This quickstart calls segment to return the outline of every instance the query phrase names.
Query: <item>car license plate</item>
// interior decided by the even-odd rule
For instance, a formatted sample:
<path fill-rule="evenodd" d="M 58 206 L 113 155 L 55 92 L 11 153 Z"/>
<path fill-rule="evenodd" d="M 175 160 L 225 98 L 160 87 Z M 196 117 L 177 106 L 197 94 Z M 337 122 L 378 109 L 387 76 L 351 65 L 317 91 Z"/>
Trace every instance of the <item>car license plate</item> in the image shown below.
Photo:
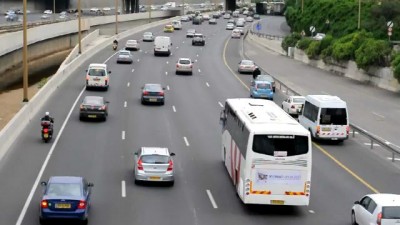
<path fill-rule="evenodd" d="M 156 102 L 158 100 L 154 98 L 150 98 L 149 101 L 152 102 Z"/>
<path fill-rule="evenodd" d="M 273 205 L 284 205 L 284 201 L 282 200 L 272 200 L 269 202 Z"/>
<path fill-rule="evenodd" d="M 63 204 L 59 203 L 57 204 L 55 204 L 55 208 L 60 209 L 67 209 L 71 208 L 71 204 L 69 204 L 61 203 Z"/>
<path fill-rule="evenodd" d="M 88 115 L 89 118 L 96 118 L 98 116 L 94 115 Z"/>
<path fill-rule="evenodd" d="M 338 140 L 338 138 L 331 138 L 331 140 Z"/>
<path fill-rule="evenodd" d="M 161 178 L 157 176 L 153 176 L 149 177 L 149 180 L 160 180 Z"/>
<path fill-rule="evenodd" d="M 48 138 L 49 136 L 48 132 L 47 134 L 46 132 L 44 135 L 44 138 Z"/>
<path fill-rule="evenodd" d="M 324 127 L 323 126 L 322 131 L 331 131 L 331 128 L 327 127 Z"/>

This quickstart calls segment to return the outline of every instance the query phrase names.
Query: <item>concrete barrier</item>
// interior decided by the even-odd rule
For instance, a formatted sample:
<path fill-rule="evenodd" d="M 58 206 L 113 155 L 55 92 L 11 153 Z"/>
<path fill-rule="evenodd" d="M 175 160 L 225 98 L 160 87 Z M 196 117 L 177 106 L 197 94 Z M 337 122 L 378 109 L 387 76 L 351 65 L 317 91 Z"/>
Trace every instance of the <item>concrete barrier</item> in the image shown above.
<path fill-rule="evenodd" d="M 55 75 L 46 83 L 30 101 L 24 105 L 12 119 L 0 132 L 0 161 L 8 151 L 18 136 L 28 124 L 32 121 L 35 123 L 39 122 L 38 118 L 34 117 L 48 99 L 58 88 L 75 70 L 100 51 L 110 46 L 110 44 L 115 37 L 113 36 L 95 46 L 91 46 L 91 48 L 84 51 L 80 55 L 76 55 L 76 53 L 78 46 L 75 47 L 67 58 L 70 61 L 63 63 L 63 67 L 59 69 Z M 128 30 L 119 34 L 119 38 L 125 38 L 136 33 L 144 31 L 152 27 L 168 23 L 177 18 L 171 18 L 169 19 L 163 20 L 143 25 L 130 30 Z M 94 31 L 95 33 L 89 35 L 82 40 L 83 43 L 90 43 L 89 41 L 98 35 L 98 31 Z"/>

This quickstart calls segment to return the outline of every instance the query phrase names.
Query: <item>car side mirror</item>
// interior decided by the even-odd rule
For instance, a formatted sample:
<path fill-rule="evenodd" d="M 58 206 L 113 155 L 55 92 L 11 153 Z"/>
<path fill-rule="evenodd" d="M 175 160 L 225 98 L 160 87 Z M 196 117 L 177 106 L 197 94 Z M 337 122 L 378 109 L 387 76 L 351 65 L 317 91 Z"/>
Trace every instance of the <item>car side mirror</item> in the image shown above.
<path fill-rule="evenodd" d="M 355 205 L 359 205 L 361 203 L 359 201 L 355 201 L 354 203 Z"/>
<path fill-rule="evenodd" d="M 138 154 L 138 152 L 136 152 L 133 154 L 137 156 Z"/>
<path fill-rule="evenodd" d="M 89 182 L 87 186 L 89 187 L 93 187 L 95 185 L 93 183 Z"/>
<path fill-rule="evenodd" d="M 107 101 L 105 101 L 106 104 L 107 102 L 107 104 L 111 102 Z"/>
<path fill-rule="evenodd" d="M 85 71 L 88 72 L 87 68 Z"/>
<path fill-rule="evenodd" d="M 166 88 L 164 87 L 161 89 L 166 90 Z"/>
<path fill-rule="evenodd" d="M 47 182 L 43 181 L 39 184 L 41 184 L 41 186 L 44 186 L 42 187 L 47 186 Z"/>
<path fill-rule="evenodd" d="M 109 71 L 107 72 L 111 74 L 111 71 Z"/>
<path fill-rule="evenodd" d="M 142 86 L 141 89 L 144 89 L 144 86 Z"/>
<path fill-rule="evenodd" d="M 170 153 L 170 156 L 175 156 L 177 154 L 173 153 Z"/>

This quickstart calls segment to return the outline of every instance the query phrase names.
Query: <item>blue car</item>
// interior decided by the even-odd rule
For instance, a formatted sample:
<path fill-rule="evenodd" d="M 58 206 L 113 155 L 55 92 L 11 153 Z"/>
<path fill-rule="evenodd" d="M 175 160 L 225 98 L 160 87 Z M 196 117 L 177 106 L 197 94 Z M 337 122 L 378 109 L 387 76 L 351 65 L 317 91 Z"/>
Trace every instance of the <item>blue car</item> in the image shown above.
<path fill-rule="evenodd" d="M 250 88 L 250 97 L 255 98 L 262 98 L 266 99 L 273 100 L 274 93 L 273 90 L 271 83 L 269 81 L 265 81 L 261 80 L 259 81 L 255 80 L 257 81 L 252 81 Z"/>
<path fill-rule="evenodd" d="M 86 225 L 88 221 L 88 214 L 90 206 L 90 199 L 92 183 L 88 183 L 83 177 L 62 176 L 52 176 L 48 182 L 41 182 L 41 184 L 44 188 L 44 193 L 40 205 L 40 224 L 42 224 L 49 219 L 76 219 L 81 221 Z"/>

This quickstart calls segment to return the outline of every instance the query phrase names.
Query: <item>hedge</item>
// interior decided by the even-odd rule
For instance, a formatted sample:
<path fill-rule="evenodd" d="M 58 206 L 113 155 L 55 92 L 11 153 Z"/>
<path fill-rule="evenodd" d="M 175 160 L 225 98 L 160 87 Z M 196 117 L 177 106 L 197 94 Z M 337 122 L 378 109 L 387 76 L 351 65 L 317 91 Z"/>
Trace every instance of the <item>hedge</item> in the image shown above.
<path fill-rule="evenodd" d="M 371 38 L 367 38 L 362 44 L 355 52 L 356 63 L 357 63 L 358 68 L 360 68 L 366 70 L 371 66 L 380 66 L 382 67 L 387 66 L 387 60 L 386 60 L 391 51 L 391 49 L 388 42 L 386 41 L 380 40 L 376 40 Z"/>

